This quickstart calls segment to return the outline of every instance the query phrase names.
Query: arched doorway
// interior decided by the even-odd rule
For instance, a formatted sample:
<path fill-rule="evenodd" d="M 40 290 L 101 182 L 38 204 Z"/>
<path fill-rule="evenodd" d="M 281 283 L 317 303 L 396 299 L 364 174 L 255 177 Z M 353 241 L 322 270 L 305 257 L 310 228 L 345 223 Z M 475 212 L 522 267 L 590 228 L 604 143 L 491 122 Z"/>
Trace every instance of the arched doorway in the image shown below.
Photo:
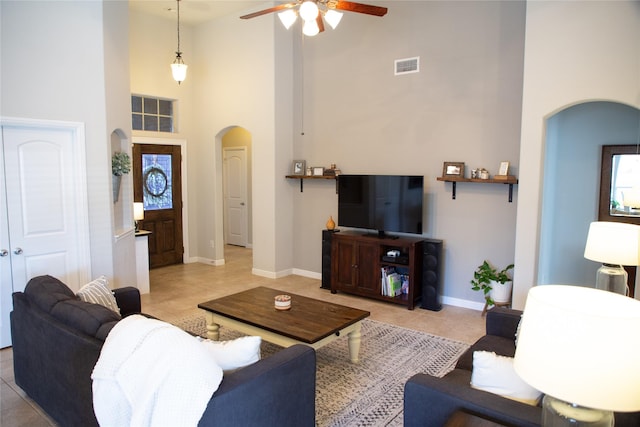
<path fill-rule="evenodd" d="M 253 212 L 252 195 L 252 137 L 250 132 L 241 126 L 232 126 L 224 129 L 219 133 L 216 139 L 216 154 L 220 160 L 221 171 L 218 189 L 216 193 L 216 206 L 223 208 L 215 210 L 220 213 L 216 222 L 216 232 L 220 229 L 221 233 L 216 233 L 217 244 L 223 247 L 228 244 L 251 248 L 253 240 L 252 216 Z"/>
<path fill-rule="evenodd" d="M 583 257 L 589 223 L 598 220 L 598 210 L 600 187 L 601 153 L 603 145 L 636 144 L 639 136 L 640 110 L 618 102 L 596 101 L 576 104 L 554 114 L 547 119 L 544 163 L 538 275 L 539 284 L 563 283 L 580 284 L 587 286 L 594 286 L 596 271 L 600 265 Z"/>

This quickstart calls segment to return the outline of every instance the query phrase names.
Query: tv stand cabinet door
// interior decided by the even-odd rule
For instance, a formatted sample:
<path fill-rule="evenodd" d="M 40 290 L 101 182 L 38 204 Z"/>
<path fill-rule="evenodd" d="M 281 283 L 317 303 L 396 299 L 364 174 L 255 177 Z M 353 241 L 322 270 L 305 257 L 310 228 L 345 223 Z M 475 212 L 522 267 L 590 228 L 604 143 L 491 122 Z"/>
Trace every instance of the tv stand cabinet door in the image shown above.
<path fill-rule="evenodd" d="M 332 273 L 331 288 L 333 293 L 340 291 L 364 295 L 378 295 L 380 291 L 380 281 L 378 275 L 378 267 L 376 261 L 379 257 L 379 245 L 375 243 L 364 242 L 348 236 L 334 236 L 332 247 Z"/>

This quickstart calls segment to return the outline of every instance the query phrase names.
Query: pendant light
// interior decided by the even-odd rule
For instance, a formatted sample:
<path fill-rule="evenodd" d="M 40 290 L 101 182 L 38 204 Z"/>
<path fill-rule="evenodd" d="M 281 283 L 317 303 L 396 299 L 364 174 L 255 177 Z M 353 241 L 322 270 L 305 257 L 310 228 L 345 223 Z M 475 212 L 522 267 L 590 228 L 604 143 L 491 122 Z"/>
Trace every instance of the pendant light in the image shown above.
<path fill-rule="evenodd" d="M 180 50 L 180 0 L 177 0 L 177 46 L 176 57 L 174 61 L 171 65 L 172 74 L 174 79 L 179 84 L 186 79 L 187 67 L 182 58 L 182 53 Z"/>

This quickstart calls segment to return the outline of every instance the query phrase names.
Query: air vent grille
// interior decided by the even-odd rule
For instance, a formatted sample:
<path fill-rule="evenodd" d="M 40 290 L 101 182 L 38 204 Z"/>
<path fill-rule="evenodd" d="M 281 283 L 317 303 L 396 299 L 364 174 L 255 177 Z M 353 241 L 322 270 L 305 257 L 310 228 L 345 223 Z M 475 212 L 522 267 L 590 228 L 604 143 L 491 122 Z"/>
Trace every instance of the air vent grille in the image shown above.
<path fill-rule="evenodd" d="M 394 75 L 401 75 L 419 72 L 419 57 L 409 58 L 399 59 L 394 61 Z"/>

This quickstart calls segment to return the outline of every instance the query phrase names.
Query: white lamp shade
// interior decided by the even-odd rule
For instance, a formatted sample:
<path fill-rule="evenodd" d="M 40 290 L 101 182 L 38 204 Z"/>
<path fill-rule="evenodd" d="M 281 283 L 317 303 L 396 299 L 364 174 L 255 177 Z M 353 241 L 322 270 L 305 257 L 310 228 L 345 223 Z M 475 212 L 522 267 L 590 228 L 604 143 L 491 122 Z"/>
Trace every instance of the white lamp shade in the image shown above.
<path fill-rule="evenodd" d="M 632 224 L 613 222 L 591 222 L 585 248 L 584 257 L 591 260 L 604 263 L 618 265 L 635 266 L 640 265 L 640 226 Z"/>
<path fill-rule="evenodd" d="M 303 33 L 307 36 L 314 36 L 318 34 L 319 32 L 319 28 L 317 23 L 314 19 L 310 21 L 305 21 L 304 25 L 303 26 Z"/>
<path fill-rule="evenodd" d="M 288 29 L 294 24 L 297 18 L 297 16 L 296 12 L 292 9 L 288 9 L 288 10 L 278 13 L 278 16 L 282 23 L 285 28 Z"/>
<path fill-rule="evenodd" d="M 145 219 L 144 218 L 144 204 L 141 202 L 134 202 L 133 206 L 134 210 L 134 220 L 136 221 Z"/>
<path fill-rule="evenodd" d="M 614 293 L 586 287 L 563 285 L 540 285 L 532 288 L 529 292 L 519 329 L 517 347 L 514 360 L 514 367 L 519 376 L 533 387 L 544 393 L 567 402 L 595 409 L 625 412 L 640 411 L 640 363 L 636 360 L 640 350 L 640 301 Z"/>
<path fill-rule="evenodd" d="M 330 9 L 324 15 L 325 19 L 334 30 L 338 25 L 343 15 L 343 13 Z"/>
<path fill-rule="evenodd" d="M 186 64 L 182 63 L 172 63 L 171 66 L 172 73 L 173 77 L 176 82 L 181 82 L 185 80 L 186 78 L 187 70 L 188 66 Z"/>

